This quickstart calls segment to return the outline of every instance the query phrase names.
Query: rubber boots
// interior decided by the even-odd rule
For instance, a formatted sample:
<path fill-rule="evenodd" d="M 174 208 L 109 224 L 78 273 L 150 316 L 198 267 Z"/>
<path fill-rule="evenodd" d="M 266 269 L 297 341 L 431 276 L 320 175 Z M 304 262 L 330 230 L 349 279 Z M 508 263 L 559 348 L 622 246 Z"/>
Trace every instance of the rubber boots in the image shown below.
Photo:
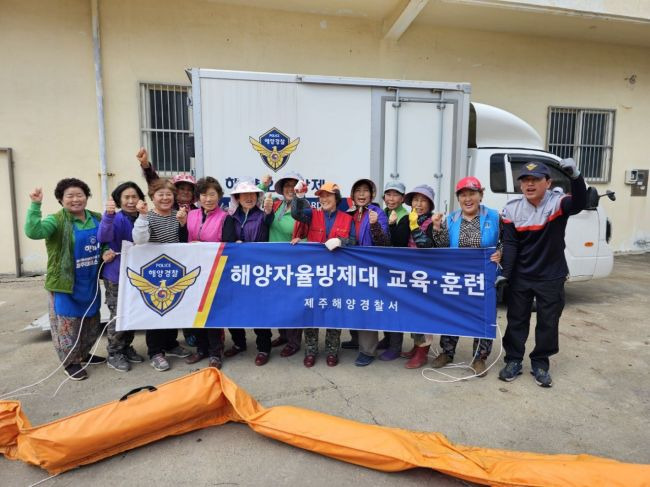
<path fill-rule="evenodd" d="M 427 362 L 430 346 L 420 346 L 415 348 L 414 354 L 411 358 L 404 366 L 408 369 L 415 369 L 424 366 Z"/>

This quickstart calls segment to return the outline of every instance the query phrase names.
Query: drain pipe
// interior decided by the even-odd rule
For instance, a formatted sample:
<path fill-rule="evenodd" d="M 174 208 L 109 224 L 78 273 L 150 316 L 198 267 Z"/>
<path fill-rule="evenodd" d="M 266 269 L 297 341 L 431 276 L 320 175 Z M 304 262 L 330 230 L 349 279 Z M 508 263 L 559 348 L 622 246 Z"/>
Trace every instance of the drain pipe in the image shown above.
<path fill-rule="evenodd" d="M 443 175 L 442 170 L 443 161 L 442 160 L 443 156 L 444 126 L 444 110 L 446 106 L 444 98 L 443 91 L 440 91 L 440 98 L 438 101 L 437 107 L 440 113 L 440 124 L 438 142 L 438 162 L 435 175 L 434 173 L 436 195 L 438 199 L 438 206 L 441 206 L 443 202 L 441 192 L 441 187 Z M 444 213 L 447 214 L 449 208 L 449 202 L 445 200 L 445 204 Z"/>
<path fill-rule="evenodd" d="M 95 73 L 96 97 L 98 124 L 98 132 L 99 152 L 100 174 L 102 205 L 103 207 L 105 203 L 108 195 L 108 179 L 106 155 L 103 91 L 103 85 L 101 59 L 99 19 L 99 11 L 98 0 L 91 0 L 92 23 L 93 45 L 94 69 Z"/>
<path fill-rule="evenodd" d="M 0 152 L 6 152 L 8 165 L 8 174 L 10 194 L 10 200 L 13 235 L 14 243 L 15 265 L 15 273 L 16 277 L 21 277 L 22 273 L 21 266 L 20 250 L 19 237 L 19 233 L 17 217 L 17 210 L 15 186 L 13 152 L 12 148 L 4 148 L 0 147 Z"/>
<path fill-rule="evenodd" d="M 394 163 L 393 172 L 390 173 L 390 177 L 393 179 L 399 179 L 399 163 L 398 159 L 399 155 L 399 109 L 401 105 L 399 94 L 399 88 L 394 88 L 395 92 L 395 100 L 392 104 L 392 106 L 395 110 L 395 125 L 394 148 Z M 388 90 L 392 90 L 393 88 L 388 87 Z"/>

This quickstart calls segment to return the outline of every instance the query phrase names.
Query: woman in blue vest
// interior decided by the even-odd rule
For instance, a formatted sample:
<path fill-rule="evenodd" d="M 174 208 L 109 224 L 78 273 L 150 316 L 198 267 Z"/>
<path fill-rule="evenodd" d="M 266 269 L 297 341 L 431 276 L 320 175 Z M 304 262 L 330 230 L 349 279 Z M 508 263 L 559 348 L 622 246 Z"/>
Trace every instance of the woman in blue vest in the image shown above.
<path fill-rule="evenodd" d="M 481 204 L 484 189 L 478 179 L 474 177 L 465 177 L 456 184 L 456 193 L 461 209 L 453 212 L 444 220 L 434 220 L 433 225 L 433 238 L 436 247 L 470 247 L 474 248 L 497 247 L 497 251 L 493 253 L 490 260 L 499 264 L 501 258 L 500 231 L 501 224 L 499 214 L 496 210 L 485 207 Z M 486 373 L 486 360 L 492 349 L 492 340 L 475 338 L 473 346 L 473 359 L 471 366 L 479 377 L 484 377 Z M 456 347 L 459 337 L 442 335 L 440 341 L 441 353 L 433 360 L 432 367 L 439 368 L 453 361 Z"/>

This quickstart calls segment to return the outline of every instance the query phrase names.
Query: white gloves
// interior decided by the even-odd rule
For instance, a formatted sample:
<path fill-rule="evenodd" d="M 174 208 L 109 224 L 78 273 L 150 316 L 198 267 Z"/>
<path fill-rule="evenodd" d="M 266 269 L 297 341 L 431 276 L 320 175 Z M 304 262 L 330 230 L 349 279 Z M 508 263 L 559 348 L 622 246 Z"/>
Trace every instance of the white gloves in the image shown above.
<path fill-rule="evenodd" d="M 341 247 L 342 244 L 341 239 L 337 238 L 330 238 L 325 242 L 325 246 L 326 246 L 328 250 L 332 251 L 336 249 L 337 248 Z"/>
<path fill-rule="evenodd" d="M 577 168 L 575 160 L 572 158 L 568 158 L 560 161 L 560 165 L 567 175 L 572 179 L 576 179 L 580 174 L 579 170 Z"/>

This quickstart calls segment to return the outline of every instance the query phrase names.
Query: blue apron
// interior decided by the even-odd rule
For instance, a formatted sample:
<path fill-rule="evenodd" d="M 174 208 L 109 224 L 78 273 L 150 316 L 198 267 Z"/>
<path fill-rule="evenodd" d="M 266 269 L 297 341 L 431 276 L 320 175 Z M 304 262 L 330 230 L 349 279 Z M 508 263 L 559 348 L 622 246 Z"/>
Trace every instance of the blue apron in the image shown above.
<path fill-rule="evenodd" d="M 78 229 L 73 223 L 74 235 L 74 248 L 75 270 L 73 291 L 71 294 L 54 292 L 54 306 L 56 314 L 61 316 L 78 317 L 86 316 L 91 317 L 98 313 L 101 302 L 101 296 L 98 296 L 91 308 L 85 313 L 96 294 L 98 272 L 100 260 L 100 250 L 101 246 L 97 239 L 98 223 L 95 218 L 91 217 L 96 227 L 90 229 Z"/>

